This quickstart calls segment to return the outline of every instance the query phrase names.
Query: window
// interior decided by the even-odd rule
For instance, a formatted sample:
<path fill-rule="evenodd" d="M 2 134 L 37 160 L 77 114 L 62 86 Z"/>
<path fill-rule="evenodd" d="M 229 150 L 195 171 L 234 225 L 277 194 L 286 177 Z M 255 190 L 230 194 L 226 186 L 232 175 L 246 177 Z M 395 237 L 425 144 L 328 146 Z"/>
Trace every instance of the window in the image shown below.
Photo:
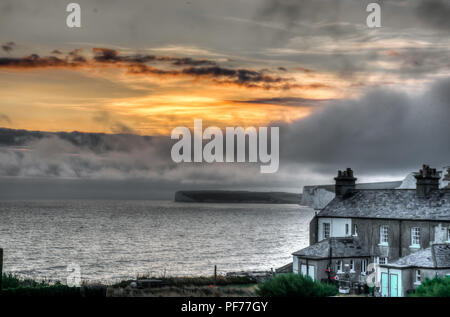
<path fill-rule="evenodd" d="M 349 224 L 345 224 L 345 235 L 349 235 Z"/>
<path fill-rule="evenodd" d="M 357 236 L 358 236 L 358 229 L 356 224 L 354 224 L 354 234 L 352 235 Z"/>
<path fill-rule="evenodd" d="M 375 257 L 374 259 L 374 263 L 377 264 L 387 264 L 388 262 L 387 258 L 385 257 Z"/>
<path fill-rule="evenodd" d="M 361 272 L 364 276 L 366 274 L 367 270 L 367 260 L 365 259 L 363 260 L 361 260 Z"/>
<path fill-rule="evenodd" d="M 330 223 L 323 223 L 323 238 L 326 239 L 330 237 Z"/>
<path fill-rule="evenodd" d="M 421 282 L 421 272 L 420 270 L 416 270 L 415 273 L 415 282 L 416 284 L 420 284 Z"/>
<path fill-rule="evenodd" d="M 450 228 L 447 228 L 447 241 L 450 242 Z"/>
<path fill-rule="evenodd" d="M 350 270 L 351 272 L 355 272 L 355 265 L 354 260 L 350 260 Z"/>
<path fill-rule="evenodd" d="M 380 244 L 383 245 L 388 245 L 389 237 L 389 227 L 386 225 L 384 225 L 380 227 Z"/>
<path fill-rule="evenodd" d="M 336 264 L 336 269 L 337 273 L 342 273 L 343 265 L 342 261 L 340 260 L 341 261 L 337 261 Z"/>
<path fill-rule="evenodd" d="M 420 228 L 418 227 L 414 227 L 412 228 L 411 229 L 411 246 L 416 247 L 420 247 Z"/>

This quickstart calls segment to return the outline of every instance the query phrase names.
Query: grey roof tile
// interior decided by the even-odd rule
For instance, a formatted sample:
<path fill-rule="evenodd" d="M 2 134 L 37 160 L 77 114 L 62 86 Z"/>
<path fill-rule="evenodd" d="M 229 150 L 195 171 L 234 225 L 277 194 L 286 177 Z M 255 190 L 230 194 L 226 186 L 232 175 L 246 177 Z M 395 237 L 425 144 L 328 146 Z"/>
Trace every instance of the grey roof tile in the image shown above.
<path fill-rule="evenodd" d="M 366 218 L 414 219 L 417 220 L 437 220 L 450 221 L 450 190 L 444 189 L 434 191 L 428 198 L 419 198 L 416 194 L 416 190 L 406 189 L 384 189 L 382 190 L 358 190 L 344 197 L 337 197 L 330 202 L 318 215 L 320 217 L 343 217 Z"/>
<path fill-rule="evenodd" d="M 395 267 L 404 268 L 409 267 L 432 268 L 450 268 L 450 244 L 435 244 L 428 248 L 419 250 L 407 256 L 403 257 L 392 263 L 386 264 L 380 266 L 389 267 Z"/>
<path fill-rule="evenodd" d="M 321 241 L 308 247 L 298 251 L 297 251 L 292 254 L 300 257 L 313 258 L 328 258 L 330 255 L 330 246 L 331 248 L 331 255 L 333 258 L 346 257 L 366 257 L 370 256 L 370 252 L 362 243 L 359 239 L 350 237 L 344 237 L 346 238 L 338 237 L 333 237 Z"/>
<path fill-rule="evenodd" d="M 434 268 L 434 263 L 433 258 L 431 252 L 431 248 L 419 250 L 407 256 L 403 257 L 392 263 L 380 266 L 399 267 L 417 267 L 430 268 Z"/>

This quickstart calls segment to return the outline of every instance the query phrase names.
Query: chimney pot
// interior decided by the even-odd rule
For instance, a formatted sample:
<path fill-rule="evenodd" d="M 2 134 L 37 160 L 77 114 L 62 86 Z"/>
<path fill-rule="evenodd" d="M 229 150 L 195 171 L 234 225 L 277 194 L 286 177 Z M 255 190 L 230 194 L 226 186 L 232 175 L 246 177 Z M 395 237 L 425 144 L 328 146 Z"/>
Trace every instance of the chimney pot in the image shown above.
<path fill-rule="evenodd" d="M 431 192 L 439 189 L 439 181 L 441 177 L 441 172 L 436 170 L 435 168 L 431 168 L 427 165 L 424 164 L 422 168 L 418 173 L 414 173 L 414 177 L 416 178 L 416 192 L 417 196 L 423 198 L 428 196 Z"/>

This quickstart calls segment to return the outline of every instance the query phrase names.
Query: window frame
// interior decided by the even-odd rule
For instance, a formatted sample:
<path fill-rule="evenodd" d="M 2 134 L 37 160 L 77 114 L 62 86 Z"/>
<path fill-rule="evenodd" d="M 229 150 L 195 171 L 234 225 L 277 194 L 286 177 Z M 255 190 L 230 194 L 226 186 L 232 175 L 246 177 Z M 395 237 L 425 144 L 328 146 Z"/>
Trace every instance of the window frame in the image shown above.
<path fill-rule="evenodd" d="M 421 232 L 421 228 L 419 227 L 412 227 L 411 230 L 411 247 L 416 248 L 420 248 Z"/>
<path fill-rule="evenodd" d="M 345 234 L 347 237 L 350 233 L 350 226 L 347 222 L 345 225 Z"/>
<path fill-rule="evenodd" d="M 379 234 L 379 238 L 380 240 L 379 245 L 386 246 L 390 245 L 389 244 L 389 226 L 387 225 L 381 225 L 380 227 Z"/>
<path fill-rule="evenodd" d="M 355 272 L 355 260 L 351 259 L 350 262 L 350 272 L 353 273 Z"/>
<path fill-rule="evenodd" d="M 447 242 L 450 242 L 450 227 L 448 227 L 447 230 Z"/>
<path fill-rule="evenodd" d="M 368 260 L 366 259 L 362 259 L 361 262 L 361 275 L 366 275 L 367 271 Z"/>
<path fill-rule="evenodd" d="M 337 273 L 341 273 L 345 272 L 343 270 L 343 261 L 341 260 L 337 260 L 336 265 L 336 271 Z"/>
<path fill-rule="evenodd" d="M 357 224 L 354 224 L 353 227 L 353 233 L 354 231 L 353 236 L 357 237 L 358 235 L 358 228 Z"/>
<path fill-rule="evenodd" d="M 382 265 L 387 264 L 388 264 L 388 258 L 386 257 L 378 257 L 378 264 Z"/>
<path fill-rule="evenodd" d="M 421 284 L 422 280 L 422 276 L 421 272 L 422 273 L 420 269 L 416 269 L 415 272 L 415 280 L 414 284 Z"/>
<path fill-rule="evenodd" d="M 330 238 L 331 234 L 331 223 L 329 222 L 323 222 L 322 227 L 322 231 L 323 239 L 327 239 Z M 327 237 L 326 232 L 328 232 L 328 236 Z M 325 229 L 328 228 L 328 230 Z"/>

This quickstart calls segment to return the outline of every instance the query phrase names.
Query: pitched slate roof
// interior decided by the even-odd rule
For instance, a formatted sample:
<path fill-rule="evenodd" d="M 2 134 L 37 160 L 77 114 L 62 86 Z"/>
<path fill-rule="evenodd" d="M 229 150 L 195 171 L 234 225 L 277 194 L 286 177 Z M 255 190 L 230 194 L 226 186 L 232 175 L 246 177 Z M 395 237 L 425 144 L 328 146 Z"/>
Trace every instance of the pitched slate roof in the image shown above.
<path fill-rule="evenodd" d="M 368 249 L 362 244 L 360 240 L 356 238 L 343 237 L 331 237 L 323 240 L 306 248 L 300 250 L 293 253 L 296 256 L 314 259 L 322 259 L 329 258 L 330 254 L 330 247 L 331 249 L 331 255 L 333 258 L 346 257 L 365 257 L 370 256 Z"/>
<path fill-rule="evenodd" d="M 419 198 L 414 189 L 385 189 L 383 190 L 358 190 L 343 197 L 337 197 L 330 202 L 318 215 L 320 217 L 340 217 L 371 218 L 408 219 L 450 221 L 450 190 L 443 189 L 432 192 L 428 198 Z"/>
<path fill-rule="evenodd" d="M 409 267 L 430 268 L 450 268 L 450 244 L 435 244 L 430 247 L 426 249 L 419 250 L 407 256 L 403 257 L 392 263 L 388 264 L 380 265 L 386 267 L 392 267 L 405 268 Z"/>
<path fill-rule="evenodd" d="M 432 250 L 434 259 L 436 267 L 450 267 L 450 244 L 436 244 L 432 246 Z"/>

